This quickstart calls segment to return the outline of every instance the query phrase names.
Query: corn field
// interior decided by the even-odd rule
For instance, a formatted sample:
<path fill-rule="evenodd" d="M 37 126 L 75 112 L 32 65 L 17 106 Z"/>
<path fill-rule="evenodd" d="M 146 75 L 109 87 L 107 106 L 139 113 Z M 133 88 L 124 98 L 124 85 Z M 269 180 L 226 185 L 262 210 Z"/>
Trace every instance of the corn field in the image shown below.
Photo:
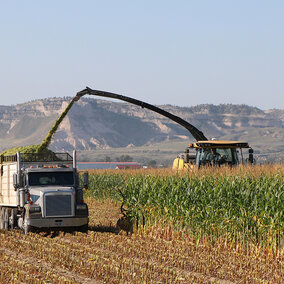
<path fill-rule="evenodd" d="M 207 169 L 186 174 L 177 174 L 170 170 L 98 171 L 90 172 L 90 187 L 85 196 L 89 209 L 90 219 L 88 232 L 46 231 L 25 235 L 19 230 L 0 230 L 0 283 L 223 283 L 283 283 L 284 275 L 284 257 L 281 243 L 283 232 L 283 180 L 284 166 L 279 166 L 213 170 Z M 120 206 L 124 198 L 124 205 L 135 222 L 138 218 L 139 228 L 131 235 L 127 235 L 125 231 L 117 232 L 117 220 L 121 217 Z M 146 223 L 143 228 L 143 215 Z"/>
<path fill-rule="evenodd" d="M 275 253 L 281 252 L 283 248 L 284 218 L 284 166 L 280 165 L 268 166 L 248 167 L 233 169 L 226 168 L 218 170 L 206 169 L 196 172 L 178 174 L 169 170 L 123 171 L 95 171 L 90 174 L 90 195 L 96 198 L 109 198 L 122 201 L 130 216 L 141 225 L 152 226 L 156 224 L 163 226 L 171 225 L 175 230 L 182 230 L 193 235 L 198 240 L 205 237 L 214 242 L 221 238 L 233 245 L 248 246 L 252 244 Z"/>
<path fill-rule="evenodd" d="M 0 283 L 132 283 L 249 283 L 283 283 L 284 275 L 284 256 L 276 256 L 270 253 L 264 253 L 252 246 L 249 250 L 237 245 L 233 250 L 228 244 L 220 240 L 213 243 L 203 238 L 198 242 L 185 232 L 173 230 L 170 225 L 162 227 L 157 223 L 139 230 L 128 236 L 123 232 L 117 234 L 115 224 L 120 215 L 120 202 L 90 198 L 85 199 L 89 206 L 90 218 L 89 229 L 87 233 L 75 232 L 43 232 L 24 234 L 19 230 L 0 231 Z"/>

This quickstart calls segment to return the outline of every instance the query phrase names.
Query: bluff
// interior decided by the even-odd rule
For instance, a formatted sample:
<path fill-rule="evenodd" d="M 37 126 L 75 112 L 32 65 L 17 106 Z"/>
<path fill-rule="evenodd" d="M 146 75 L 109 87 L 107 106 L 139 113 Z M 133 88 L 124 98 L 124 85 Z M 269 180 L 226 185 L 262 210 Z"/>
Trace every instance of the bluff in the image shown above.
<path fill-rule="evenodd" d="M 75 148 L 79 150 L 105 149 L 119 147 L 151 145 L 159 142 L 185 140 L 185 145 L 189 142 L 194 140 L 187 130 L 164 117 L 150 111 L 130 104 L 90 98 L 83 98 L 75 103 L 55 135 L 51 144 L 51 149 L 55 151 L 69 151 Z M 226 104 L 218 105 L 204 104 L 190 107 L 182 107 L 170 105 L 160 105 L 159 107 L 185 119 L 202 131 L 209 138 L 240 140 L 248 141 L 259 154 L 261 159 L 276 160 L 284 157 L 284 110 L 262 110 L 258 108 L 245 105 L 238 105 Z M 23 146 L 31 144 L 40 144 L 54 122 L 70 102 L 71 98 L 53 98 L 31 101 L 26 103 L 9 106 L 0 106 L 0 150 L 17 146 Z"/>

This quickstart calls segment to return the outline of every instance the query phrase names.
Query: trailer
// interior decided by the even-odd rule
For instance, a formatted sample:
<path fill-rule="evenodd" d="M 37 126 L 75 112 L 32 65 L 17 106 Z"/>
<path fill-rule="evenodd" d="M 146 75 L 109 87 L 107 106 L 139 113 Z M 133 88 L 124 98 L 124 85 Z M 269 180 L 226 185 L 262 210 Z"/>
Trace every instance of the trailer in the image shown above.
<path fill-rule="evenodd" d="M 73 151 L 73 155 L 66 153 L 19 153 L 9 156 L 0 156 L 0 228 L 6 230 L 17 227 L 23 230 L 26 235 L 29 231 L 41 230 L 66 229 L 87 231 L 89 221 L 87 204 L 83 201 L 83 190 L 79 183 L 79 177 L 76 164 L 76 151 Z M 84 187 L 88 188 L 88 176 L 86 172 L 84 175 Z"/>

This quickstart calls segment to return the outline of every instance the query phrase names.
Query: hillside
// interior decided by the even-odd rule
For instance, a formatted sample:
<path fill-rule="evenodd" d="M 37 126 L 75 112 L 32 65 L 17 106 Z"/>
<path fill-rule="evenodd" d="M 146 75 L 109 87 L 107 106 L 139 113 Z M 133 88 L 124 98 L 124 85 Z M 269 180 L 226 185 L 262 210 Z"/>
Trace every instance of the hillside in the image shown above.
<path fill-rule="evenodd" d="M 88 157 L 94 159 L 94 153 L 116 152 L 115 147 L 121 153 L 136 152 L 141 150 L 141 155 L 151 157 L 153 149 L 167 145 L 162 157 L 168 154 L 172 155 L 183 140 L 184 146 L 181 150 L 186 147 L 187 143 L 194 140 L 187 130 L 175 123 L 155 113 L 130 104 L 89 98 L 83 98 L 74 105 L 60 127 L 53 140 L 51 148 L 57 151 L 69 151 L 75 149 L 82 151 L 88 151 Z M 223 139 L 244 140 L 249 142 L 254 148 L 259 160 L 284 160 L 284 110 L 263 110 L 245 105 L 233 105 L 229 104 L 219 105 L 211 105 L 205 104 L 191 107 L 181 107 L 169 105 L 161 105 L 160 107 L 188 121 L 202 131 L 209 139 L 213 137 Z M 53 123 L 68 104 L 71 98 L 50 98 L 9 106 L 0 106 L 0 150 L 12 147 L 40 143 Z"/>

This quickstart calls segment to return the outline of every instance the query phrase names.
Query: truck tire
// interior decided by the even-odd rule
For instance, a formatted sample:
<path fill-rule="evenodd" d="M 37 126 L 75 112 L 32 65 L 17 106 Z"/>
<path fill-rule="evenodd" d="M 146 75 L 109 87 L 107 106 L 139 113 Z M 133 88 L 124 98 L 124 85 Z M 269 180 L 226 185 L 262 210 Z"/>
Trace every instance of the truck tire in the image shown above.
<path fill-rule="evenodd" d="M 88 224 L 86 224 L 81 226 L 80 226 L 78 230 L 80 232 L 84 233 L 88 233 Z"/>
<path fill-rule="evenodd" d="M 4 229 L 4 208 L 2 207 L 0 207 L 0 229 Z"/>
<path fill-rule="evenodd" d="M 3 228 L 4 230 L 8 230 L 9 228 L 9 212 L 8 208 L 3 208 L 3 220 L 2 218 L 3 222 L 2 220 L 3 224 Z M 1 211 L 2 213 L 2 210 Z"/>
<path fill-rule="evenodd" d="M 26 235 L 33 230 L 32 229 L 32 228 L 29 224 L 28 226 L 26 214 L 24 214 L 23 227 L 24 234 Z"/>
<path fill-rule="evenodd" d="M 9 220 L 8 213 L 8 209 L 3 207 L 1 209 L 0 224 L 0 229 L 7 230 L 8 230 L 8 218 Z"/>
<path fill-rule="evenodd" d="M 17 210 L 15 209 L 11 209 L 9 219 L 9 225 L 11 229 L 14 229 L 15 227 L 16 220 Z"/>

